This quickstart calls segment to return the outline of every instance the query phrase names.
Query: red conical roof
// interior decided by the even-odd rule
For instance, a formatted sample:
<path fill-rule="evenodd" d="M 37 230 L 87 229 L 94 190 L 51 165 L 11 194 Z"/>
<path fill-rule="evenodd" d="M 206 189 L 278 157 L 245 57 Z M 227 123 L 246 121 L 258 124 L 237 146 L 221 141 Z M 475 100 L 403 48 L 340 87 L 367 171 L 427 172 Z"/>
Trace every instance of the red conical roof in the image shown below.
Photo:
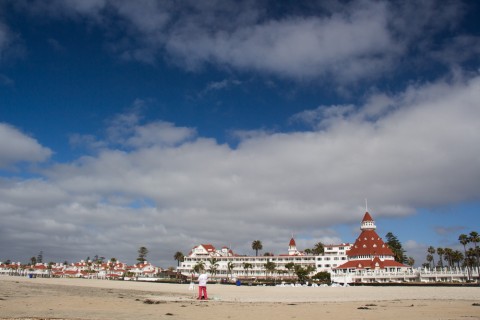
<path fill-rule="evenodd" d="M 362 221 L 362 222 L 369 221 L 374 221 L 370 214 L 368 213 L 370 212 L 366 212 Z"/>
<path fill-rule="evenodd" d="M 368 229 L 370 230 L 363 230 L 357 239 L 352 247 L 347 253 L 348 257 L 363 256 L 376 256 L 380 255 L 385 256 L 392 256 L 394 255 L 390 248 L 386 245 L 379 235 L 374 230 Z"/>
<path fill-rule="evenodd" d="M 292 237 L 289 243 L 289 246 L 296 246 L 296 243 L 293 237 Z"/>

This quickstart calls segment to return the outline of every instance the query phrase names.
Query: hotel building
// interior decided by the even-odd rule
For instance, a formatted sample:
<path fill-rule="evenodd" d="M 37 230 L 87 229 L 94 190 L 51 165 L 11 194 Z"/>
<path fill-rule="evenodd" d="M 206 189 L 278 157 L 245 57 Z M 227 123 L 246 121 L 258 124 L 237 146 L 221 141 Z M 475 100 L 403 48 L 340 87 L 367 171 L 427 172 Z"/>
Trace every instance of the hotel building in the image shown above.
<path fill-rule="evenodd" d="M 366 212 L 361 224 L 361 232 L 354 244 L 347 243 L 324 245 L 324 254 L 318 255 L 307 254 L 297 249 L 294 237 L 289 241 L 287 253 L 270 256 L 247 256 L 235 254 L 232 250 L 226 247 L 218 250 L 211 244 L 201 244 L 193 248 L 176 270 L 186 276 L 194 274 L 194 268 L 199 262 L 208 270 L 215 264 L 214 272 L 210 275 L 214 278 L 263 278 L 267 277 L 266 262 L 273 262 L 275 266 L 275 273 L 278 278 L 285 278 L 294 277 L 293 270 L 287 268 L 291 263 L 305 267 L 311 267 L 312 271 L 310 275 L 324 271 L 331 273 L 336 282 L 352 282 L 369 280 L 360 276 L 373 273 L 377 274 L 414 274 L 411 267 L 395 261 L 393 252 L 383 241 L 376 231 L 376 225 L 370 214 Z"/>
<path fill-rule="evenodd" d="M 454 281 L 463 282 L 467 280 L 467 270 L 458 268 L 438 270 L 414 269 L 410 266 L 395 261 L 393 252 L 377 233 L 375 222 L 367 211 L 361 221 L 360 234 L 353 244 L 348 243 L 325 245 L 323 254 L 319 255 L 307 254 L 297 249 L 294 238 L 290 239 L 287 253 L 270 256 L 248 256 L 235 254 L 231 249 L 224 247 L 218 250 L 210 244 L 203 244 L 195 246 L 176 270 L 186 276 L 196 275 L 193 270 L 196 264 L 201 263 L 208 272 L 213 262 L 216 271 L 210 273 L 211 278 L 250 279 L 260 279 L 273 276 L 280 280 L 296 279 L 293 270 L 287 268 L 291 263 L 305 267 L 313 267 L 310 276 L 325 270 L 330 273 L 332 282 L 341 283 L 376 283 L 399 282 L 450 282 Z M 266 266 L 267 262 L 272 262 L 276 265 L 274 275 L 267 274 Z M 471 270 L 473 277 L 478 277 L 478 272 Z"/>
<path fill-rule="evenodd" d="M 346 243 L 338 245 L 324 245 L 324 254 L 320 255 L 310 255 L 298 250 L 294 238 L 291 238 L 288 247 L 288 253 L 270 256 L 247 256 L 235 254 L 231 249 L 224 247 L 218 250 L 210 244 L 201 244 L 193 248 L 176 270 L 186 276 L 191 276 L 194 272 L 193 270 L 196 264 L 203 263 L 208 272 L 212 262 L 217 264 L 215 275 L 209 275 L 214 278 L 261 279 L 267 277 L 267 271 L 264 265 L 268 262 L 273 262 L 276 270 L 274 276 L 280 279 L 286 279 L 294 277 L 293 270 L 289 269 L 285 266 L 291 263 L 305 267 L 310 266 L 314 268 L 312 274 L 322 271 L 330 272 L 333 268 L 341 265 L 347 261 L 347 252 L 351 248 L 351 244 Z M 229 263 L 233 268 L 229 271 Z"/>

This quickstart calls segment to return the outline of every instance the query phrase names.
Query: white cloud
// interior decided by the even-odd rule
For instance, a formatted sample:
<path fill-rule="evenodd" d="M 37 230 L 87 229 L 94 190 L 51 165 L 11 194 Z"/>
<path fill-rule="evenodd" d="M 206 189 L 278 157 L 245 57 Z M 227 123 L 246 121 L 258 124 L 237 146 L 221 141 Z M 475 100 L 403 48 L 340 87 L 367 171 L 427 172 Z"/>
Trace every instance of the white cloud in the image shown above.
<path fill-rule="evenodd" d="M 330 75 L 335 78 L 350 80 L 363 76 L 369 76 L 382 69 L 389 68 L 391 54 L 399 54 L 402 50 L 393 40 L 387 30 L 387 11 L 385 5 L 371 3 L 353 12 L 338 13 L 329 17 L 297 17 L 280 20 L 268 20 L 262 23 L 244 25 L 240 24 L 232 30 L 219 29 L 214 32 L 209 25 L 182 24 L 170 36 L 166 44 L 167 50 L 182 60 L 187 66 L 194 67 L 206 61 L 230 65 L 240 69 L 250 69 L 294 78 L 315 77 L 321 75 Z"/>
<path fill-rule="evenodd" d="M 17 129 L 5 123 L 0 123 L 0 168 L 9 167 L 19 162 L 39 162 L 47 160 L 51 155 L 52 153 L 50 149 L 43 147 L 34 139 L 26 135 Z"/>
<path fill-rule="evenodd" d="M 171 123 L 163 121 L 152 122 L 144 125 L 140 125 L 142 118 L 142 111 L 145 107 L 145 102 L 142 100 L 136 100 L 128 113 L 119 114 L 109 121 L 107 129 L 108 142 L 126 147 L 137 148 L 156 146 L 172 146 L 193 138 L 196 136 L 196 130 L 192 128 L 178 127 Z M 84 141 L 93 143 L 92 145 L 102 146 L 103 144 L 90 137 L 84 137 L 80 139 L 78 136 L 74 136 L 74 142 Z"/>
<path fill-rule="evenodd" d="M 372 97 L 366 104 L 348 112 L 329 112 L 326 106 L 322 115 L 334 115 L 328 125 L 317 131 L 247 135 L 235 149 L 195 135 L 193 129 L 176 127 L 169 123 L 155 122 L 144 124 L 137 118 L 118 116 L 132 128 L 122 133 L 120 141 L 129 142 L 130 149 L 102 148 L 96 156 L 84 156 L 73 162 L 52 166 L 43 172 L 43 180 L 4 181 L 0 186 L 0 201 L 3 219 L 0 228 L 0 240 L 9 251 L 1 253 L 12 259 L 28 241 L 33 256 L 41 249 L 46 254 L 55 254 L 57 260 L 83 258 L 88 255 L 110 255 L 131 261 L 135 260 L 138 247 L 146 245 L 154 262 L 167 266 L 174 263 L 171 256 L 177 251 L 188 251 L 192 246 L 201 242 L 211 242 L 215 245 L 230 245 L 241 253 L 250 253 L 251 240 L 263 239 L 265 251 L 284 252 L 291 234 L 299 235 L 300 243 L 310 246 L 318 240 L 331 241 L 340 239 L 331 227 L 341 223 L 358 223 L 363 212 L 363 199 L 367 196 L 375 218 L 413 214 L 418 207 L 434 207 L 464 201 L 477 201 L 480 177 L 480 152 L 478 145 L 480 110 L 480 76 L 466 80 L 440 81 L 422 86 L 413 86 L 394 96 Z M 3 125 L 11 140 L 30 142 L 39 156 L 46 152 L 29 138 L 8 126 Z M 48 234 L 40 232 L 39 226 L 48 230 Z M 381 100 L 389 105 L 382 109 Z M 32 148 L 27 149 L 30 161 Z M 33 245 L 28 239 L 38 239 Z M 324 119 L 312 117 L 320 122 Z"/>
<path fill-rule="evenodd" d="M 440 5 L 435 1 L 424 1 L 420 4 L 398 3 L 383 1 L 361 1 L 345 4 L 336 1 L 326 4 L 312 4 L 309 12 L 294 11 L 290 14 L 280 17 L 269 15 L 267 4 L 250 1 L 239 2 L 221 1 L 204 2 L 190 1 L 175 4 L 148 0 L 132 2 L 126 1 L 93 0 L 88 1 L 73 0 L 69 1 L 50 1 L 18 2 L 21 9 L 38 15 L 61 18 L 83 19 L 104 29 L 109 41 L 108 47 L 124 59 L 153 63 L 163 59 L 190 70 L 196 70 L 207 64 L 212 64 L 221 68 L 261 72 L 265 74 L 296 79 L 320 79 L 339 84 L 351 84 L 362 80 L 383 77 L 400 65 L 411 52 L 419 52 L 414 59 L 433 58 L 450 66 L 465 61 L 474 54 L 463 54 L 457 58 L 453 53 L 476 41 L 471 35 L 460 35 L 439 49 L 432 40 L 436 34 L 449 28 L 453 30 L 464 12 L 464 4 L 455 2 Z"/>
<path fill-rule="evenodd" d="M 195 136 L 197 132 L 193 129 L 184 127 L 176 127 L 171 123 L 161 121 L 142 126 L 136 127 L 135 130 L 134 135 L 126 141 L 127 145 L 137 148 L 142 147 L 146 147 L 156 145 L 165 145 L 169 146 L 181 143 Z"/>

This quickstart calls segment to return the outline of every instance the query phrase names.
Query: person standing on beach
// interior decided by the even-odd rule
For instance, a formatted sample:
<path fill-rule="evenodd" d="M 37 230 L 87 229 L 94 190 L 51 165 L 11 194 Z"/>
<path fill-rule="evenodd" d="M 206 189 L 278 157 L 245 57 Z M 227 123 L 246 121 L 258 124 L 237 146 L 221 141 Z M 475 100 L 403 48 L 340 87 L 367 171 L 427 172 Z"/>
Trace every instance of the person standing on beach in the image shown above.
<path fill-rule="evenodd" d="M 202 270 L 201 273 L 198 278 L 198 283 L 199 281 L 198 287 L 199 289 L 198 300 L 205 299 L 203 300 L 208 300 L 207 291 L 207 287 L 208 275 L 204 272 L 206 271 Z"/>

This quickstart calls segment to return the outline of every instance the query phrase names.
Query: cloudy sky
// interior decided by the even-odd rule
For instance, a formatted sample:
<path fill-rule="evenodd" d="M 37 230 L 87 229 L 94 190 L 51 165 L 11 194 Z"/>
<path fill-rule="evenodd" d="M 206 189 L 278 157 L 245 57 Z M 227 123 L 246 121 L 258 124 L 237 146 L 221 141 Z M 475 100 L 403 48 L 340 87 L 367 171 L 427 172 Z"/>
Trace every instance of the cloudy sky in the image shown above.
<path fill-rule="evenodd" d="M 365 200 L 382 236 L 392 231 L 419 265 L 425 261 L 426 246 L 457 248 L 458 234 L 480 231 L 480 5 L 474 1 L 310 1 L 225 1 L 19 0 L 0 0 L 0 259 L 25 262 L 43 250 L 44 261 L 75 261 L 97 255 L 135 263 L 140 245 L 149 248 L 148 261 L 163 267 L 177 265 L 172 256 L 177 250 L 186 253 L 199 242 L 228 247 L 241 254 L 252 254 L 251 241 L 261 239 L 265 251 L 283 254 L 293 233 L 301 250 L 321 241 L 327 244 L 355 241 L 365 209 Z"/>

